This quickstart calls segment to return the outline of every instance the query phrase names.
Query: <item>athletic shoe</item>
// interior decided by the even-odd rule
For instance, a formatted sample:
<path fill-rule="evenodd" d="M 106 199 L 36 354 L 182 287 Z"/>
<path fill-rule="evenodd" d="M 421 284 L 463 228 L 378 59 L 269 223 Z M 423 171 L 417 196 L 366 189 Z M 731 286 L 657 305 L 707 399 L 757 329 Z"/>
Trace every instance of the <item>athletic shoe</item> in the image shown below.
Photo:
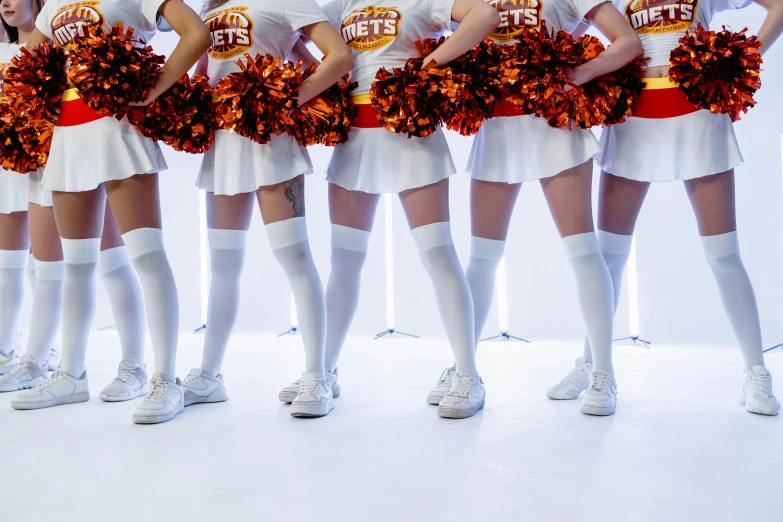
<path fill-rule="evenodd" d="M 484 407 L 485 399 L 485 389 L 483 381 L 479 381 L 470 375 L 465 373 L 455 372 L 452 382 L 452 386 L 450 390 L 440 403 L 438 410 L 438 416 L 445 418 L 450 418 L 459 419 L 471 417 Z"/>
<path fill-rule="evenodd" d="M 554 386 L 548 389 L 546 394 L 549 399 L 556 400 L 574 400 L 578 398 L 582 391 L 586 390 L 589 384 L 590 376 L 592 369 L 592 364 L 583 357 L 579 357 L 575 362 L 575 366 L 564 379 Z"/>
<path fill-rule="evenodd" d="M 213 403 L 225 401 L 229 399 L 222 374 L 215 377 L 211 377 L 198 367 L 190 371 L 183 384 L 184 398 L 184 403 L 186 407 L 194 404 L 203 403 Z"/>
<path fill-rule="evenodd" d="M 105 387 L 98 397 L 105 402 L 118 402 L 127 401 L 147 394 L 148 389 L 147 382 L 146 365 L 142 367 L 132 358 L 124 358 L 120 363 L 117 377 Z"/>
<path fill-rule="evenodd" d="M 292 403 L 296 398 L 300 392 L 301 378 L 296 381 L 279 392 L 279 398 L 280 402 L 288 403 Z M 326 375 L 326 379 L 332 386 L 333 399 L 340 398 L 341 390 L 338 380 L 338 369 L 335 369 L 334 372 L 327 370 Z"/>
<path fill-rule="evenodd" d="M 4 375 L 10 372 L 17 367 L 18 361 L 17 352 L 13 348 L 9 354 L 5 354 L 0 351 L 0 375 Z"/>
<path fill-rule="evenodd" d="M 778 414 L 781 406 L 774 394 L 772 387 L 772 379 L 770 373 L 764 366 L 756 365 L 749 370 L 745 371 L 738 397 L 739 402 L 743 404 L 748 412 L 763 415 L 774 416 Z"/>
<path fill-rule="evenodd" d="M 315 373 L 304 373 L 300 381 L 300 392 L 292 403 L 290 414 L 295 417 L 321 417 L 327 415 L 334 407 L 332 387 L 323 374 Z"/>
<path fill-rule="evenodd" d="M 49 378 L 48 368 L 39 366 L 30 354 L 25 354 L 18 362 L 17 366 L 11 371 L 4 375 L 0 376 L 0 392 L 9 392 L 28 389 L 43 383 Z"/>
<path fill-rule="evenodd" d="M 184 410 L 184 396 L 181 382 L 177 377 L 175 381 L 169 379 L 161 372 L 154 374 L 149 384 L 149 391 L 147 396 L 136 409 L 133 415 L 133 422 L 137 424 L 155 424 L 169 421 Z"/>
<path fill-rule="evenodd" d="M 60 405 L 86 402 L 90 398 L 86 370 L 80 378 L 76 378 L 62 371 L 57 371 L 50 379 L 28 390 L 19 393 L 11 400 L 11 406 L 18 410 L 28 410 L 46 408 Z"/>
<path fill-rule="evenodd" d="M 49 371 L 57 371 L 60 365 L 61 359 L 59 348 L 56 344 L 53 344 L 50 350 L 49 358 L 47 364 Z"/>
<path fill-rule="evenodd" d="M 604 370 L 596 370 L 590 374 L 590 380 L 589 385 L 582 398 L 581 412 L 586 414 L 600 416 L 605 416 L 614 415 L 616 408 L 617 385 L 614 377 Z"/>
<path fill-rule="evenodd" d="M 444 369 L 434 388 L 429 393 L 427 399 L 427 403 L 431 405 L 439 405 L 443 399 L 451 390 L 454 375 L 456 371 L 456 366 Z"/>

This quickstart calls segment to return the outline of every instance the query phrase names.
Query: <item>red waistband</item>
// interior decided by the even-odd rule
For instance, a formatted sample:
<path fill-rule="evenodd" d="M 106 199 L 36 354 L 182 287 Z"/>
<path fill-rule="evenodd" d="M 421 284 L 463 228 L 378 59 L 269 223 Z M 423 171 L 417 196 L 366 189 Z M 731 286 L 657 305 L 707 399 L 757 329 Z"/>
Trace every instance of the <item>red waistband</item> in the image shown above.
<path fill-rule="evenodd" d="M 632 116 L 641 118 L 660 119 L 682 116 L 698 111 L 700 109 L 689 101 L 683 90 L 679 87 L 671 87 L 667 88 L 645 88 L 632 108 Z"/>
<path fill-rule="evenodd" d="M 60 108 L 60 114 L 55 126 L 61 127 L 81 125 L 95 121 L 104 117 L 92 109 L 80 98 L 65 100 L 61 101 Z"/>
<path fill-rule="evenodd" d="M 492 117 L 508 117 L 523 116 L 524 114 L 516 108 L 514 104 L 502 98 L 495 106 L 494 111 L 493 109 Z"/>
<path fill-rule="evenodd" d="M 351 125 L 358 128 L 381 128 L 382 126 L 377 117 L 377 115 L 371 104 L 366 103 L 356 104 L 358 111 L 356 116 Z"/>

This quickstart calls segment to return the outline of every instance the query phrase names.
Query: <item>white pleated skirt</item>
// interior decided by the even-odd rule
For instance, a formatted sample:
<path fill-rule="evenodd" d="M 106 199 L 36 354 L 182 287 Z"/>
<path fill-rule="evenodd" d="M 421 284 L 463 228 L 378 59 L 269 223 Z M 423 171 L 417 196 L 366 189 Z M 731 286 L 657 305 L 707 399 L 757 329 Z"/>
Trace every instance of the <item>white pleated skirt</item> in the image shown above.
<path fill-rule="evenodd" d="M 453 175 L 456 171 L 444 133 L 440 129 L 426 138 L 408 138 L 404 135 L 395 134 L 382 128 L 362 128 L 351 127 L 348 142 L 336 146 L 327 170 L 327 180 L 345 189 L 375 194 L 396 193 L 433 184 Z"/>
<path fill-rule="evenodd" d="M 549 126 L 545 119 L 529 115 L 495 117 L 484 122 L 474 140 L 471 152 L 466 169 L 472 178 L 477 180 L 515 184 L 533 181 L 557 175 L 565 170 L 582 164 L 589 160 L 599 152 L 598 141 L 590 130 L 576 129 L 556 129 Z"/>
<path fill-rule="evenodd" d="M 28 202 L 36 204 L 45 207 L 53 207 L 52 196 L 52 192 L 48 190 L 44 189 L 42 182 L 43 176 L 43 168 L 28 174 L 27 195 Z"/>
<path fill-rule="evenodd" d="M 305 147 L 301 146 L 292 138 L 286 134 L 274 136 L 268 144 L 259 144 L 232 132 L 224 130 L 218 130 L 214 144 L 204 156 L 197 182 L 198 188 L 219 195 L 233 195 L 254 192 L 260 187 L 273 185 L 287 181 L 303 174 L 311 174 L 313 169 L 309 155 Z"/>
<path fill-rule="evenodd" d="M 597 164 L 608 173 L 633 180 L 647 182 L 667 182 L 694 179 L 727 171 L 741 164 L 743 160 L 730 117 L 724 114 L 713 114 L 705 109 L 685 115 L 667 118 L 649 118 L 629 117 L 624 123 L 605 128 L 601 137 L 602 152 L 596 157 Z"/>
<path fill-rule="evenodd" d="M 109 116 L 91 122 L 72 126 L 55 126 L 49 159 L 43 175 L 43 185 L 46 190 L 68 192 L 81 192 L 95 189 L 106 181 L 123 180 L 138 174 L 149 174 L 161 172 L 167 169 L 166 161 L 157 142 L 143 136 L 126 120 L 119 121 Z"/>
<path fill-rule="evenodd" d="M 10 214 L 16 212 L 27 211 L 27 190 L 28 182 L 27 175 L 21 174 L 11 171 L 0 169 L 0 214 Z"/>

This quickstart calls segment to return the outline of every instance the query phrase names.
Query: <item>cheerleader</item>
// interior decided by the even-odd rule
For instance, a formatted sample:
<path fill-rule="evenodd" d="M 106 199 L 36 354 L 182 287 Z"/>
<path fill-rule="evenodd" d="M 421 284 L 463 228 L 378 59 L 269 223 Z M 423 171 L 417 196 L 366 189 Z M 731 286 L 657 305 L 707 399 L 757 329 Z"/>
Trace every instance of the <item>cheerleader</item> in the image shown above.
<path fill-rule="evenodd" d="M 602 152 L 596 159 L 602 170 L 598 216 L 599 244 L 613 281 L 615 308 L 619 297 L 624 269 L 631 247 L 636 220 L 651 182 L 665 182 L 682 180 L 695 214 L 704 254 L 716 281 L 723 305 L 741 350 L 744 362 L 744 373 L 738 398 L 748 412 L 775 416 L 781 407 L 773 392 L 770 373 L 764 365 L 759 317 L 753 288 L 740 256 L 735 207 L 734 168 L 743 161 L 729 116 L 698 109 L 690 103 L 681 89 L 668 78 L 669 56 L 686 30 L 699 24 L 708 27 L 713 15 L 722 10 L 743 8 L 751 2 L 744 0 L 704 0 L 680 10 L 677 2 L 653 8 L 636 0 L 618 0 L 614 3 L 624 13 L 640 37 L 649 61 L 645 74 L 645 91 L 625 123 L 605 129 L 601 138 Z M 765 52 L 783 31 L 783 3 L 773 0 L 753 0 L 769 11 L 757 36 L 763 45 L 761 52 Z M 591 338 L 585 347 L 585 355 L 563 382 L 550 391 L 554 398 L 575 398 L 584 387 L 584 375 L 589 371 L 591 350 L 595 346 Z M 647 8 L 657 10 L 660 19 L 653 19 Z"/>
<path fill-rule="evenodd" d="M 307 150 L 286 134 L 275 136 L 268 144 L 259 144 L 232 132 L 219 130 L 214 144 L 204 157 L 197 185 L 207 192 L 207 216 L 212 276 L 202 366 L 191 371 L 184 383 L 186 405 L 226 401 L 228 396 L 220 368 L 239 308 L 239 280 L 244 263 L 246 238 L 254 204 L 257 200 L 273 253 L 288 278 L 295 301 L 306 354 L 306 369 L 300 381 L 301 389 L 292 399 L 291 415 L 297 417 L 322 417 L 334 408 L 332 389 L 324 371 L 324 343 L 326 324 L 326 310 L 322 285 L 311 254 L 305 222 L 304 177 L 313 171 Z M 285 61 L 303 34 L 309 37 L 326 57 L 314 73 L 300 86 L 297 102 L 304 105 L 349 72 L 353 62 L 349 51 L 314 0 L 209 0 L 204 4 L 203 19 L 212 37 L 212 46 L 200 62 L 198 72 L 209 76 L 213 86 L 222 78 L 241 69 L 236 62 L 246 53 L 252 56 L 269 54 Z"/>
<path fill-rule="evenodd" d="M 327 377 L 336 391 L 338 357 L 357 307 L 360 279 L 378 201 L 382 193 L 395 193 L 399 195 L 422 260 L 435 288 L 439 310 L 457 361 L 454 385 L 438 410 L 442 417 L 469 418 L 484 406 L 485 391 L 475 363 L 473 344 L 473 314 L 469 290 L 452 242 L 449 219 L 448 178 L 456 171 L 442 130 L 426 138 L 408 138 L 382 129 L 371 107 L 368 93 L 379 68 L 402 68 L 408 59 L 420 55 L 414 42 L 434 37 L 450 28 L 452 20 L 462 23 L 450 39 L 425 59 L 424 67 L 446 64 L 482 41 L 499 23 L 498 15 L 481 0 L 403 0 L 397 1 L 333 0 L 324 5 L 324 11 L 352 50 L 355 63 L 350 80 L 358 82 L 355 99 L 360 104 L 358 117 L 350 131 L 348 142 L 336 147 L 328 168 L 330 213 L 332 226 L 332 267 L 326 293 L 327 307 L 326 365 Z M 282 401 L 296 393 L 298 382 L 280 392 Z"/>
<path fill-rule="evenodd" d="M 43 176 L 43 188 L 53 191 L 54 212 L 62 245 L 64 261 L 64 282 L 63 299 L 68 305 L 63 312 L 63 349 L 61 369 L 50 380 L 16 396 L 11 405 L 18 409 L 33 409 L 86 401 L 89 395 L 84 359 L 90 327 L 95 312 L 95 277 L 98 266 L 105 203 L 108 199 L 133 265 L 140 279 L 155 356 L 156 373 L 150 378 L 148 395 L 135 410 L 133 420 L 137 423 L 156 423 L 168 421 L 184 409 L 182 386 L 174 374 L 178 331 L 178 299 L 174 279 L 164 250 L 157 174 L 166 169 L 166 163 L 156 142 L 144 137 L 127 122 L 100 116 L 89 109 L 73 89 L 65 93 L 53 136 L 50 157 Z M 28 43 L 31 48 L 50 39 L 66 48 L 88 35 L 91 27 L 101 26 L 107 30 L 119 22 L 135 30 L 133 35 L 146 42 L 156 33 L 158 19 L 165 19 L 182 38 L 162 69 L 145 105 L 149 104 L 185 74 L 209 46 L 209 36 L 197 15 L 182 0 L 96 0 L 88 3 L 65 0 L 48 0 L 36 20 L 36 29 Z"/>
<path fill-rule="evenodd" d="M 466 271 L 474 303 L 477 343 L 488 315 L 494 291 L 496 268 L 503 256 L 510 218 L 522 183 L 539 180 L 576 279 L 579 302 L 589 337 L 596 347 L 595 366 L 589 374 L 589 388 L 583 399 L 582 412 L 595 415 L 613 415 L 616 405 L 616 384 L 612 367 L 611 342 L 613 316 L 611 279 L 600 253 L 593 223 L 591 197 L 592 175 L 592 158 L 598 151 L 598 142 L 589 130 L 550 127 L 543 118 L 520 114 L 509 102 L 500 102 L 493 119 L 484 122 L 474 142 L 468 166 L 471 177 L 472 238 L 470 260 Z M 524 10 L 527 15 L 521 16 L 520 6 L 528 6 L 526 1 L 490 1 L 500 14 L 503 21 L 491 37 L 498 43 L 511 43 L 520 32 L 530 27 L 536 28 L 545 22 L 549 30 L 573 32 L 583 20 L 593 25 L 611 41 L 611 45 L 596 58 L 570 71 L 572 84 L 580 85 L 625 65 L 642 52 L 638 37 L 630 30 L 619 12 L 607 0 L 552 0 Z M 444 371 L 431 396 L 434 402 L 448 390 L 454 369 L 450 368 Z"/>
<path fill-rule="evenodd" d="M 59 354 L 55 344 L 55 338 L 61 317 L 63 274 L 63 256 L 52 207 L 52 194 L 41 186 L 42 169 L 25 176 L 5 171 L 1 175 L 3 182 L 2 194 L 7 196 L 6 200 L 24 198 L 29 226 L 1 227 L 4 234 L 15 234 L 18 243 L 26 241 L 28 227 L 32 253 L 28 265 L 28 274 L 33 291 L 32 321 L 26 352 L 21 358 L 4 357 L 0 372 L 0 393 L 30 388 L 45 381 L 59 364 Z M 128 400 L 142 394 L 146 380 L 143 360 L 144 338 L 144 324 L 140 288 L 111 212 L 107 207 L 101 246 L 101 257 L 98 269 L 108 294 L 121 340 L 123 356 L 118 375 L 100 395 L 101 399 L 108 401 Z M 0 3 L 0 14 L 5 32 L 10 36 L 11 43 L 0 44 L 0 70 L 4 70 L 34 30 L 35 19 L 44 4 L 39 0 L 24 0 L 16 3 L 5 0 Z M 21 306 L 21 270 L 17 269 L 15 289 L 1 294 L 14 301 L 11 310 L 19 310 Z M 13 327 L 0 326 L 0 333 L 13 332 Z M 7 316 L 4 309 L 0 314 L 6 322 Z M 23 256 L 20 251 L 18 264 Z"/>

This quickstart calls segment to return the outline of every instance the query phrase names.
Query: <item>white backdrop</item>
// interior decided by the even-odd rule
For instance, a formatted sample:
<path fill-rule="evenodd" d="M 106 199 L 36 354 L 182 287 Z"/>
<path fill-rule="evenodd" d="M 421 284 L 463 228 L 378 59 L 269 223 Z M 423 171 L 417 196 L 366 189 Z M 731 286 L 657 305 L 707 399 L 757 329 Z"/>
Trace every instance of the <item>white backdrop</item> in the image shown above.
<path fill-rule="evenodd" d="M 710 273 L 703 259 L 693 216 L 681 183 L 655 185 L 650 192 L 637 226 L 640 323 L 642 336 L 657 342 L 698 343 L 733 343 Z M 756 288 L 766 345 L 783 341 L 783 324 L 778 296 L 783 295 L 783 170 L 781 166 L 781 140 L 783 109 L 779 93 L 783 91 L 783 42 L 765 56 L 764 87 L 757 96 L 759 105 L 735 125 L 746 162 L 737 170 L 737 206 L 743 256 Z M 570 269 L 538 183 L 524 186 L 512 221 L 507 250 L 509 332 L 534 340 L 581 338 L 583 330 Z M 169 170 L 161 176 L 165 240 L 179 289 L 182 331 L 191 331 L 201 324 L 203 296 L 200 274 L 199 193 L 194 187 L 200 158 L 165 150 Z M 280 333 L 290 327 L 290 299 L 287 284 L 268 247 L 260 217 L 256 209 L 249 240 L 238 331 Z M 424 336 L 443 336 L 432 290 L 421 264 L 397 198 L 393 201 L 393 230 L 396 328 Z M 380 205 L 363 278 L 361 300 L 352 334 L 368 337 L 386 328 L 384 204 Z M 323 146 L 310 149 L 316 172 L 306 180 L 307 218 L 311 245 L 325 285 L 329 272 L 329 224 L 324 173 L 331 152 Z M 448 131 L 448 138 L 459 172 L 451 181 L 452 230 L 461 261 L 466 264 L 469 253 L 469 181 L 463 171 L 472 140 Z M 725 23 L 735 30 L 747 26 L 755 33 L 763 18 L 764 10 L 755 5 L 739 12 L 723 13 L 715 19 L 715 28 Z M 617 316 L 615 334 L 619 337 L 628 334 L 627 283 Z M 113 324 L 107 299 L 101 288 L 95 327 Z M 173 34 L 159 34 L 152 42 L 156 50 L 167 55 L 177 40 Z M 484 334 L 494 334 L 499 330 L 495 306 Z M 188 2 L 197 9 L 201 2 Z"/>

